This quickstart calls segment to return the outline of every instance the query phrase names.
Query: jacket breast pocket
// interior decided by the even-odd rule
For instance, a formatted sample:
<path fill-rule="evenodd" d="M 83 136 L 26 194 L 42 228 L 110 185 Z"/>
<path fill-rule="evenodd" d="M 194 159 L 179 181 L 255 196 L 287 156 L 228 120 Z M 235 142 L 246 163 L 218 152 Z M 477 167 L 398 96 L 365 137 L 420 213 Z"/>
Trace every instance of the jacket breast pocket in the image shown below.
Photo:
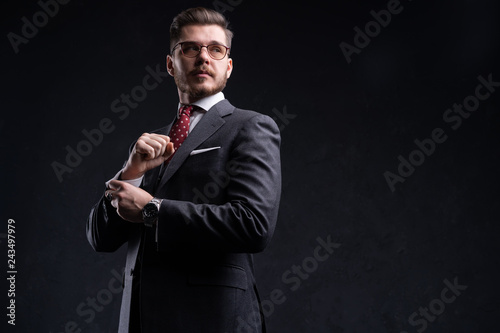
<path fill-rule="evenodd" d="M 219 286 L 237 288 L 243 290 L 247 290 L 247 276 L 245 270 L 241 267 L 230 265 L 225 265 L 223 266 L 216 266 L 195 272 L 191 272 L 188 276 L 188 283 L 192 285 Z"/>
<path fill-rule="evenodd" d="M 227 161 L 226 162 L 227 157 L 224 149 L 218 148 L 191 155 L 188 157 L 179 171 L 187 173 L 187 177 L 191 179 L 192 183 L 201 184 L 205 184 L 208 182 L 213 181 L 213 175 L 225 172 Z M 203 151 L 203 147 L 197 151 Z"/>
<path fill-rule="evenodd" d="M 216 161 L 220 161 L 223 157 L 224 150 L 219 146 L 215 146 L 217 147 L 199 148 L 192 151 L 189 156 L 187 160 L 194 163 L 206 163 L 210 164 Z"/>

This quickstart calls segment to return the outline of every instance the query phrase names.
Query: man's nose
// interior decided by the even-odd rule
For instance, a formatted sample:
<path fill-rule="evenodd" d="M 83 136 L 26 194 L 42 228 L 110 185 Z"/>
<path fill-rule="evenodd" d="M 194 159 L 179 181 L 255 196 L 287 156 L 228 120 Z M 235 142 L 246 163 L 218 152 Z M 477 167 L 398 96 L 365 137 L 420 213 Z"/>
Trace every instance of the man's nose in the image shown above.
<path fill-rule="evenodd" d="M 202 47 L 199 54 L 198 54 L 197 58 L 197 62 L 204 63 L 208 63 L 211 59 L 211 58 L 208 52 L 208 48 L 206 47 Z"/>

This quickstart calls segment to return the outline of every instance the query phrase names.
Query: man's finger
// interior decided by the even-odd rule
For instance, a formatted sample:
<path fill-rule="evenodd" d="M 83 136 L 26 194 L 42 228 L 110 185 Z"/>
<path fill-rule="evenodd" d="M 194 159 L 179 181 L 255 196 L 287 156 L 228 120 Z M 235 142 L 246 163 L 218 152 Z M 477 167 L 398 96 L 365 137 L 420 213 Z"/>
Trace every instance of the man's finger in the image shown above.
<path fill-rule="evenodd" d="M 113 199 L 113 191 L 109 190 L 105 192 L 105 196 L 107 200 L 111 202 Z"/>
<path fill-rule="evenodd" d="M 143 137 L 137 146 L 136 151 L 141 154 L 146 155 L 146 160 L 154 159 L 162 155 L 163 155 L 166 144 L 167 146 L 167 142 L 164 138 L 157 136 L 153 136 L 149 137 Z"/>
<path fill-rule="evenodd" d="M 144 155 L 146 160 L 154 159 L 156 156 L 156 150 L 160 148 L 161 144 L 157 141 L 149 138 L 141 138 L 143 139 L 139 140 L 136 146 L 136 150 L 139 154 Z"/>
<path fill-rule="evenodd" d="M 166 146 L 164 153 L 161 155 L 166 158 L 167 158 L 174 153 L 174 146 L 172 142 L 169 142 Z"/>
<path fill-rule="evenodd" d="M 118 190 L 122 187 L 125 182 L 113 179 L 114 180 L 109 181 L 108 185 L 111 190 Z"/>
<path fill-rule="evenodd" d="M 151 136 L 150 139 L 155 141 L 159 143 L 159 147 L 158 145 L 154 145 L 155 151 L 156 153 L 155 158 L 157 158 L 164 155 L 168 145 L 170 143 L 170 139 L 168 136 L 159 134 L 157 135 Z"/>
<path fill-rule="evenodd" d="M 111 204 L 114 208 L 118 208 L 118 198 L 113 194 L 117 191 L 113 190 L 107 190 L 105 193 L 105 197 Z"/>
<path fill-rule="evenodd" d="M 170 142 L 170 137 L 166 135 L 159 134 L 155 134 L 155 136 L 160 138 L 166 141 L 166 143 Z"/>

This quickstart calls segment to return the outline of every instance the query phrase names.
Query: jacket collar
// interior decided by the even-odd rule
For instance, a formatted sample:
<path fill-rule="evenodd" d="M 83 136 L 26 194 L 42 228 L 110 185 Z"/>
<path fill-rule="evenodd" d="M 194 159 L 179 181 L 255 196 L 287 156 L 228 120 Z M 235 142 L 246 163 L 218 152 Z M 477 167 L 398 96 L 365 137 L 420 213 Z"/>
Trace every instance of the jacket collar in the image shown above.
<path fill-rule="evenodd" d="M 224 117 L 232 114 L 235 108 L 225 99 L 212 106 L 207 112 L 178 149 L 173 157 L 166 167 L 162 177 L 156 189 L 162 188 L 180 167 L 189 156 L 191 152 L 200 145 L 219 129 L 225 122 Z M 153 170 L 151 177 L 143 186 L 146 190 L 155 191 L 154 185 L 157 181 L 160 169 L 160 167 L 158 167 Z M 169 135 L 168 134 L 175 120 L 162 130 L 161 134 Z"/>

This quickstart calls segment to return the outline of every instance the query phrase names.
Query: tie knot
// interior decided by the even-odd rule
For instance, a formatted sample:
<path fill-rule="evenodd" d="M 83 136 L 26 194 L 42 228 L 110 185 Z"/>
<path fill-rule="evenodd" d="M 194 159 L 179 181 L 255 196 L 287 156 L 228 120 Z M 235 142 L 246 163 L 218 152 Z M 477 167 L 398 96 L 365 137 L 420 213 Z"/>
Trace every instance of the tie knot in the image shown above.
<path fill-rule="evenodd" d="M 193 106 L 191 105 L 184 105 L 180 108 L 179 112 L 179 116 L 183 116 L 181 115 L 184 114 L 188 116 L 189 118 L 191 115 L 191 111 L 193 110 Z"/>

